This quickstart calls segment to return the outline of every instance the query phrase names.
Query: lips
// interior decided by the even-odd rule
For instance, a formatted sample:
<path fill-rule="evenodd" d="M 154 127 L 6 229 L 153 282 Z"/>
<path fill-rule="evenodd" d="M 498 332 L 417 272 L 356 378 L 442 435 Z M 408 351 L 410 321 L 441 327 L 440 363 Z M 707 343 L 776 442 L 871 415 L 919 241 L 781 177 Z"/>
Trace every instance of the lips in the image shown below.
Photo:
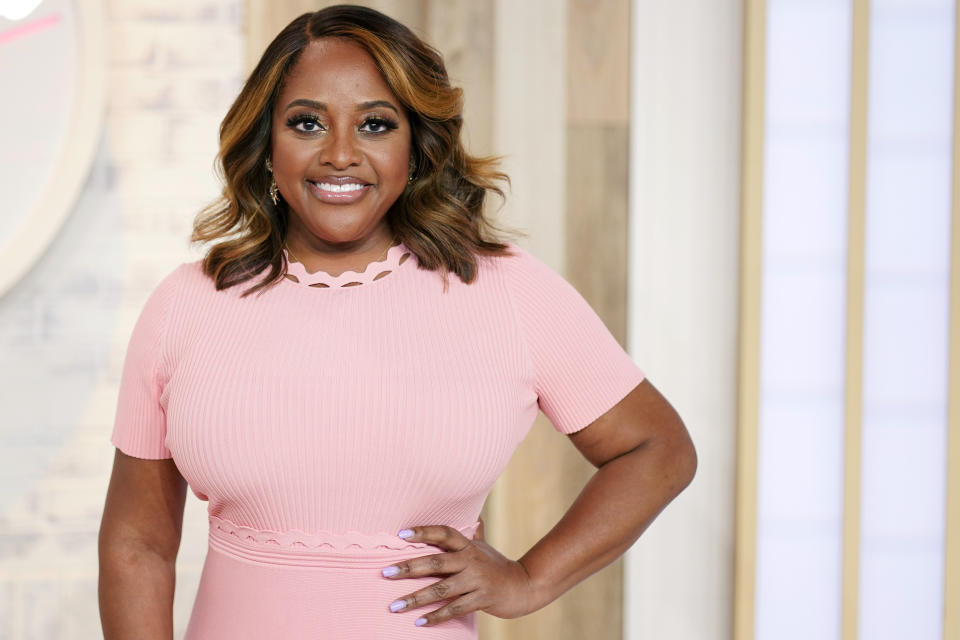
<path fill-rule="evenodd" d="M 372 185 L 358 178 L 351 176 L 332 176 L 328 175 L 307 179 L 311 192 L 319 199 L 328 203 L 340 204 L 351 203 L 363 197 Z"/>

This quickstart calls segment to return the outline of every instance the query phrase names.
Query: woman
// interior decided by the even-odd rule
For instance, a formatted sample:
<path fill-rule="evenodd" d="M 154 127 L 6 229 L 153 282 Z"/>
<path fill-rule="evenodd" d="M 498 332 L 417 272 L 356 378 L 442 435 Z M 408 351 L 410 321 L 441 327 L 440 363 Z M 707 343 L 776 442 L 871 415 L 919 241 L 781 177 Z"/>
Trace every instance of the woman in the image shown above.
<path fill-rule="evenodd" d="M 271 42 L 222 124 L 220 157 L 226 182 L 222 199 L 197 216 L 193 241 L 217 241 L 202 260 L 179 265 L 152 292 L 130 338 L 111 441 L 117 448 L 100 534 L 100 602 L 105 638 L 168 638 L 186 486 L 209 505 L 209 547 L 186 638 L 476 638 L 476 611 L 510 619 L 538 610 L 625 552 L 657 514 L 692 480 L 697 458 L 683 423 L 570 284 L 516 244 L 492 240 L 483 207 L 487 191 L 501 194 L 494 160 L 468 156 L 460 143 L 461 95 L 449 82 L 441 57 L 401 24 L 368 8 L 337 6 L 298 17 Z M 488 492 L 541 409 L 598 470 L 562 520 L 522 558 L 509 560 L 484 541 L 479 514 Z"/>

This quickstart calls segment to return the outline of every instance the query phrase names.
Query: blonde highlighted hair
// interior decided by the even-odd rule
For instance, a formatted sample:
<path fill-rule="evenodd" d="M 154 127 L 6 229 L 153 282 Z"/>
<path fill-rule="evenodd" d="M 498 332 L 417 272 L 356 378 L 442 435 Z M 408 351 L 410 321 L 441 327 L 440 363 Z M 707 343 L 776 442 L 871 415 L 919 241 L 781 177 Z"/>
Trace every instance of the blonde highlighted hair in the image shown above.
<path fill-rule="evenodd" d="M 510 183 L 508 177 L 497 169 L 497 158 L 470 156 L 460 140 L 462 124 L 462 90 L 451 86 L 441 55 L 401 23 L 373 9 L 350 5 L 337 5 L 297 17 L 272 40 L 221 123 L 216 169 L 224 184 L 221 197 L 198 213 L 194 221 L 191 243 L 214 242 L 204 257 L 203 268 L 221 290 L 245 282 L 270 267 L 264 279 L 244 292 L 244 296 L 272 285 L 285 273 L 283 245 L 289 222 L 289 205 L 281 199 L 275 206 L 269 197 L 270 175 L 264 168 L 270 150 L 273 109 L 286 77 L 305 48 L 316 39 L 328 37 L 346 38 L 361 44 L 373 58 L 389 87 L 409 112 L 414 177 L 386 215 L 395 240 L 401 240 L 417 257 L 422 268 L 442 271 L 445 287 L 449 270 L 469 284 L 476 276 L 476 255 L 504 255 L 510 252 L 495 234 L 526 235 L 518 231 L 501 229 L 485 216 L 484 205 L 488 191 L 504 197 L 500 182 Z"/>

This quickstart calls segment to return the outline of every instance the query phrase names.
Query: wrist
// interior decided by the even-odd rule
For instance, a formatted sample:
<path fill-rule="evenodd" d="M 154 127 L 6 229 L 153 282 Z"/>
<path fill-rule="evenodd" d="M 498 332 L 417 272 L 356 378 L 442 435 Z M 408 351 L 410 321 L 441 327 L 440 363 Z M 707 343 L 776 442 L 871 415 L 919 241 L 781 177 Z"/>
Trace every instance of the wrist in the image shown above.
<path fill-rule="evenodd" d="M 528 582 L 526 610 L 525 615 L 532 613 L 544 607 L 551 602 L 554 598 L 551 596 L 549 586 L 532 571 L 525 560 L 522 558 L 517 561 L 526 573 Z"/>

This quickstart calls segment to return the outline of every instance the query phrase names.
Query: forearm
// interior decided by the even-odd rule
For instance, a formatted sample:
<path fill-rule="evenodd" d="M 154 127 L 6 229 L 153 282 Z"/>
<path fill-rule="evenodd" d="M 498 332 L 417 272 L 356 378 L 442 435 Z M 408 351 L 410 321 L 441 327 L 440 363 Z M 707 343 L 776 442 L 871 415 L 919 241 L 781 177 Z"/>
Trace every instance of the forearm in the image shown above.
<path fill-rule="evenodd" d="M 533 588 L 529 611 L 535 611 L 547 605 L 581 581 L 612 562 L 630 547 L 663 509 L 692 479 L 696 465 L 695 453 L 688 442 L 651 442 L 608 462 L 597 470 L 560 521 L 519 560 L 530 576 Z"/>
<path fill-rule="evenodd" d="M 101 547 L 98 591 L 101 621 L 105 640 L 123 640 L 127 638 L 135 638 L 147 640 L 169 640 L 173 638 L 173 599 L 175 587 L 175 563 L 149 550 L 122 548 L 105 550 Z"/>

